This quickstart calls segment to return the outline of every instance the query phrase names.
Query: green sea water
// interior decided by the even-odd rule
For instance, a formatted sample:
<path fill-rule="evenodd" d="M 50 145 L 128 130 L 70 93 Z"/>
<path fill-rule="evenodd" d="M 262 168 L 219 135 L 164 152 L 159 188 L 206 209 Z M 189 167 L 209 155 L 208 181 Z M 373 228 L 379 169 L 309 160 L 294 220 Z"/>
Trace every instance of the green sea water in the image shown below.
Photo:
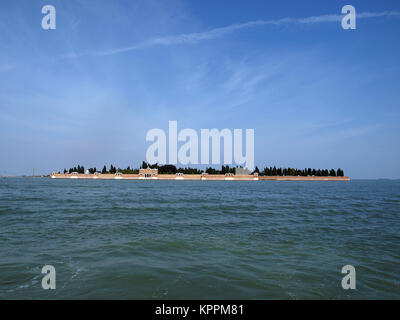
<path fill-rule="evenodd" d="M 2 178 L 0 182 L 0 299 L 400 299 L 400 181 L 380 180 L 354 180 L 350 182 L 218 181 L 116 181 L 53 180 L 44 178 Z M 341 285 L 343 275 L 340 271 L 344 265 L 353 265 L 356 270 L 356 290 L 344 290 Z M 41 270 L 44 265 L 53 265 L 56 270 L 56 290 L 43 290 L 41 284 L 43 276 Z"/>

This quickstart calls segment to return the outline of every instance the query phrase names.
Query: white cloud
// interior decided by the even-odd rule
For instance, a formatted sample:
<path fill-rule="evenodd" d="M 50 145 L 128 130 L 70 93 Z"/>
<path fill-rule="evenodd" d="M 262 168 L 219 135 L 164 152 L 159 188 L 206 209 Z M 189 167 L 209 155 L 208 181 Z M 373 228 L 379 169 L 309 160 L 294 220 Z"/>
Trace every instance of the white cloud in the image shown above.
<path fill-rule="evenodd" d="M 168 36 L 154 38 L 140 44 L 101 51 L 94 51 L 82 54 L 83 55 L 103 56 L 121 53 L 135 50 L 143 48 L 161 45 L 175 45 L 189 43 L 196 43 L 202 41 L 215 39 L 239 30 L 258 26 L 271 25 L 296 24 L 310 24 L 336 22 L 340 21 L 344 15 L 336 14 L 331 14 L 329 15 L 314 16 L 303 18 L 285 18 L 274 20 L 262 20 L 254 21 L 238 24 L 234 24 L 209 30 L 209 31 Z M 357 19 L 363 19 L 396 16 L 400 16 L 400 11 L 385 11 L 383 12 L 369 12 L 357 13 Z"/>

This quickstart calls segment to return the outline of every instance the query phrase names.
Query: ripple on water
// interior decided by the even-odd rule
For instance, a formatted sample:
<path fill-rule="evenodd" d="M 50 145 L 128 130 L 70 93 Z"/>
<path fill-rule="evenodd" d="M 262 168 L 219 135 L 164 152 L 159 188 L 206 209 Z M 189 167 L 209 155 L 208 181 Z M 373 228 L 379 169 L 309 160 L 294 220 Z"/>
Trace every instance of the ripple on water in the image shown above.
<path fill-rule="evenodd" d="M 353 181 L 349 183 L 243 182 L 224 184 L 219 182 L 187 181 L 180 183 L 172 181 L 133 182 L 121 181 L 79 181 L 40 179 L 0 179 L 0 298 L 57 298 L 196 299 L 280 299 L 327 299 L 400 298 L 398 267 L 400 260 L 400 217 L 399 213 L 400 181 Z M 357 269 L 357 292 L 348 292 L 341 289 L 341 267 L 352 263 Z M 41 266 L 52 263 L 57 269 L 57 292 L 41 289 Z"/>

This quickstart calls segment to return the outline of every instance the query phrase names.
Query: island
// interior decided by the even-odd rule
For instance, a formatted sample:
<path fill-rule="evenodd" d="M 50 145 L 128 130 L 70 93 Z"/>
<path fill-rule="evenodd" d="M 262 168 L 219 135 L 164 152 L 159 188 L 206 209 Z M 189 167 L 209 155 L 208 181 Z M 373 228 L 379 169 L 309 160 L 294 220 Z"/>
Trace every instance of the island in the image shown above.
<path fill-rule="evenodd" d="M 220 170 L 210 167 L 205 170 L 201 170 L 196 168 L 178 168 L 173 165 L 168 165 L 149 164 L 143 161 L 139 169 L 132 169 L 128 166 L 126 169 L 117 168 L 111 164 L 108 170 L 105 165 L 100 172 L 95 168 L 90 168 L 86 170 L 83 166 L 78 166 L 62 172 L 53 172 L 48 176 L 53 179 L 88 179 L 111 180 L 206 180 L 210 181 L 214 180 L 219 181 L 350 181 L 350 177 L 344 175 L 344 172 L 340 168 L 336 170 L 332 169 L 329 172 L 328 169 L 319 170 L 308 168 L 302 169 L 286 168 L 266 167 L 260 171 L 257 166 L 254 171 L 250 172 L 247 168 L 237 167 L 222 166 Z"/>

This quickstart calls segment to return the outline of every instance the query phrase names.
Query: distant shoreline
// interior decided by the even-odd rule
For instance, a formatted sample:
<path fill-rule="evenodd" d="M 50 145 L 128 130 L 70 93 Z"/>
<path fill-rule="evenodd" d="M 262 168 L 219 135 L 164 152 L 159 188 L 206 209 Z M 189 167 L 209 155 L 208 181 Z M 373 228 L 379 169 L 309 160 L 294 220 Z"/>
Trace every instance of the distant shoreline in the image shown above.
<path fill-rule="evenodd" d="M 56 179 L 75 179 L 98 180 L 194 180 L 205 181 L 203 180 L 212 181 L 351 181 L 349 176 L 338 177 L 330 176 L 269 176 L 247 175 L 243 175 L 203 174 L 187 174 L 183 175 L 169 174 L 159 174 L 155 176 L 148 177 L 138 174 L 80 174 L 76 173 L 70 174 L 52 173 L 49 178 Z"/>

